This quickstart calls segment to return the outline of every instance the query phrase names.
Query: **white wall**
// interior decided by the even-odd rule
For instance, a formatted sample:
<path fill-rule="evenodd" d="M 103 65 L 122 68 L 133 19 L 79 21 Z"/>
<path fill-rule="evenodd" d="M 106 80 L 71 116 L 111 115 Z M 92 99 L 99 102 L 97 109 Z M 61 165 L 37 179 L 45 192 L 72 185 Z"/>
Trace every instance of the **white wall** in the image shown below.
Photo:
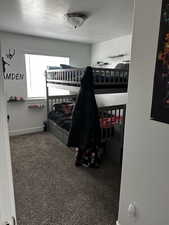
<path fill-rule="evenodd" d="M 39 38 L 35 37 L 0 32 L 0 39 L 2 42 L 2 54 L 5 58 L 10 64 L 10 66 L 7 66 L 7 72 L 22 73 L 25 75 L 23 80 L 6 80 L 6 91 L 7 97 L 11 96 L 21 96 L 27 98 L 26 73 L 25 63 L 24 58 L 24 54 L 27 53 L 42 54 L 56 56 L 70 56 L 70 64 L 76 66 L 86 66 L 91 64 L 91 46 L 88 44 L 86 44 L 71 42 L 56 40 Z M 26 101 L 25 103 L 12 103 L 8 104 L 8 112 L 10 115 L 10 119 L 9 128 L 11 134 L 19 134 L 37 131 L 41 130 L 43 121 L 46 119 L 46 109 L 38 110 L 28 109 L 27 104 L 31 103 Z M 11 61 L 6 59 L 6 53 L 8 52 L 9 48 L 16 49 L 16 53 L 15 57 Z M 42 102 L 38 100 L 37 103 Z"/>
<path fill-rule="evenodd" d="M 10 152 L 9 144 L 9 140 L 8 127 L 6 117 L 7 117 L 6 106 L 6 102 L 4 98 L 4 85 L 2 69 L 2 64 L 0 61 L 0 128 L 1 132 L 0 139 L 0 181 L 1 179 L 0 186 L 0 224 L 4 224 L 5 221 L 9 221 L 13 215 L 16 219 L 15 204 L 14 197 L 13 182 Z M 1 48 L 1 42 L 0 44 L 0 50 Z M 0 52 L 0 58 L 1 56 L 1 50 Z"/>
<path fill-rule="evenodd" d="M 131 40 L 132 36 L 131 35 L 128 35 L 124 36 L 107 41 L 98 43 L 92 45 L 92 58 L 91 56 L 93 66 L 96 66 L 97 61 L 109 62 L 111 64 L 106 67 L 112 67 L 112 69 L 115 65 L 123 60 L 130 59 L 131 49 Z M 118 55 L 119 54 L 126 54 L 128 55 L 122 58 L 118 58 L 113 60 L 108 58 L 110 56 Z"/>
<path fill-rule="evenodd" d="M 121 225 L 169 225 L 169 177 L 168 173 L 169 169 L 169 125 L 162 123 L 150 120 L 151 105 L 152 101 L 153 84 L 155 65 L 159 28 L 161 4 L 161 0 L 135 0 L 135 11 L 134 28 L 132 48 L 132 61 L 130 70 L 128 94 L 129 96 L 126 122 L 124 154 L 123 159 L 123 166 L 121 192 L 120 201 L 119 220 Z M 137 210 L 137 217 L 135 221 L 128 217 L 127 209 L 130 202 L 135 202 Z"/>

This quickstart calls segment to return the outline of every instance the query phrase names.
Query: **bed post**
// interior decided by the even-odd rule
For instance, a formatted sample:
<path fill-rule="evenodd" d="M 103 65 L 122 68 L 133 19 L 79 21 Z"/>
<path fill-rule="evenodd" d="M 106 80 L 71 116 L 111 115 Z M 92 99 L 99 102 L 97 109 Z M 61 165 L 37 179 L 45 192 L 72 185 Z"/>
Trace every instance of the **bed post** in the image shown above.
<path fill-rule="evenodd" d="M 45 71 L 46 87 L 46 95 L 47 109 L 47 117 L 48 119 L 49 107 L 49 92 L 48 88 L 47 75 L 47 71 Z"/>
<path fill-rule="evenodd" d="M 126 111 L 126 105 L 124 105 L 123 110 L 123 117 L 122 128 L 122 132 L 121 139 L 122 137 L 121 142 L 122 146 L 121 147 L 121 153 L 120 160 L 122 166 L 123 155 L 124 141 L 124 135 L 125 125 Z"/>

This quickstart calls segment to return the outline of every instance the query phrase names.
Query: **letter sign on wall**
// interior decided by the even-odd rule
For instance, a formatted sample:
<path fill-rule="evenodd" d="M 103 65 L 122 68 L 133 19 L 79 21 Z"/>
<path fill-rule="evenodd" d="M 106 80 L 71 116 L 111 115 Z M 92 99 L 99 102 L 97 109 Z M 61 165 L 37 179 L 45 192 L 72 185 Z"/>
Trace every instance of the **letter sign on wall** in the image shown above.
<path fill-rule="evenodd" d="M 3 56 L 2 59 L 3 66 L 4 78 L 6 80 L 23 80 L 24 78 L 24 74 L 22 73 L 10 73 L 6 72 L 6 67 L 11 65 L 7 62 L 7 60 L 8 58 L 11 62 L 12 59 L 14 59 L 15 53 L 16 52 L 15 49 L 9 49 L 7 53 L 6 52 L 6 57 L 7 59 L 6 60 Z"/>

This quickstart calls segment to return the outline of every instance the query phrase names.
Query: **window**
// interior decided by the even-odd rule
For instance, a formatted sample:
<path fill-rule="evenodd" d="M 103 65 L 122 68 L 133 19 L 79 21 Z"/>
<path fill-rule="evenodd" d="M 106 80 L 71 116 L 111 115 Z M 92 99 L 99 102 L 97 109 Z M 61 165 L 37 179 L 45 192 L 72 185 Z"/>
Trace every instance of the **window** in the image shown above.
<path fill-rule="evenodd" d="M 45 75 L 45 71 L 47 68 L 47 66 L 60 66 L 60 64 L 65 64 L 69 65 L 69 57 L 57 57 L 51 56 L 39 55 L 25 54 L 26 69 L 27 77 L 27 92 L 28 98 L 44 98 L 46 95 L 46 88 Z M 54 89 L 49 89 L 50 92 L 48 93 L 51 95 L 64 95 L 69 94 L 69 91 L 58 89 L 52 88 Z"/>

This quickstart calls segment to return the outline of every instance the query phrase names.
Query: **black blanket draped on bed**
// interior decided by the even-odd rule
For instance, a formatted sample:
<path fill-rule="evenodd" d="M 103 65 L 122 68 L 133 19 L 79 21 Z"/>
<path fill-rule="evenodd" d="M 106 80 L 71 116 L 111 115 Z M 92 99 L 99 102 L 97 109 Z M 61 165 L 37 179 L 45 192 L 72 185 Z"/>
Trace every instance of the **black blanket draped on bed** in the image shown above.
<path fill-rule="evenodd" d="M 81 86 L 80 90 L 72 116 L 72 126 L 69 134 L 68 141 L 68 146 L 71 147 L 76 147 L 84 149 L 88 148 L 92 146 L 96 146 L 99 145 L 101 136 L 101 132 L 99 120 L 99 115 L 97 106 L 94 93 L 93 76 L 91 67 L 87 67 L 85 71 L 85 73 L 81 81 Z"/>

